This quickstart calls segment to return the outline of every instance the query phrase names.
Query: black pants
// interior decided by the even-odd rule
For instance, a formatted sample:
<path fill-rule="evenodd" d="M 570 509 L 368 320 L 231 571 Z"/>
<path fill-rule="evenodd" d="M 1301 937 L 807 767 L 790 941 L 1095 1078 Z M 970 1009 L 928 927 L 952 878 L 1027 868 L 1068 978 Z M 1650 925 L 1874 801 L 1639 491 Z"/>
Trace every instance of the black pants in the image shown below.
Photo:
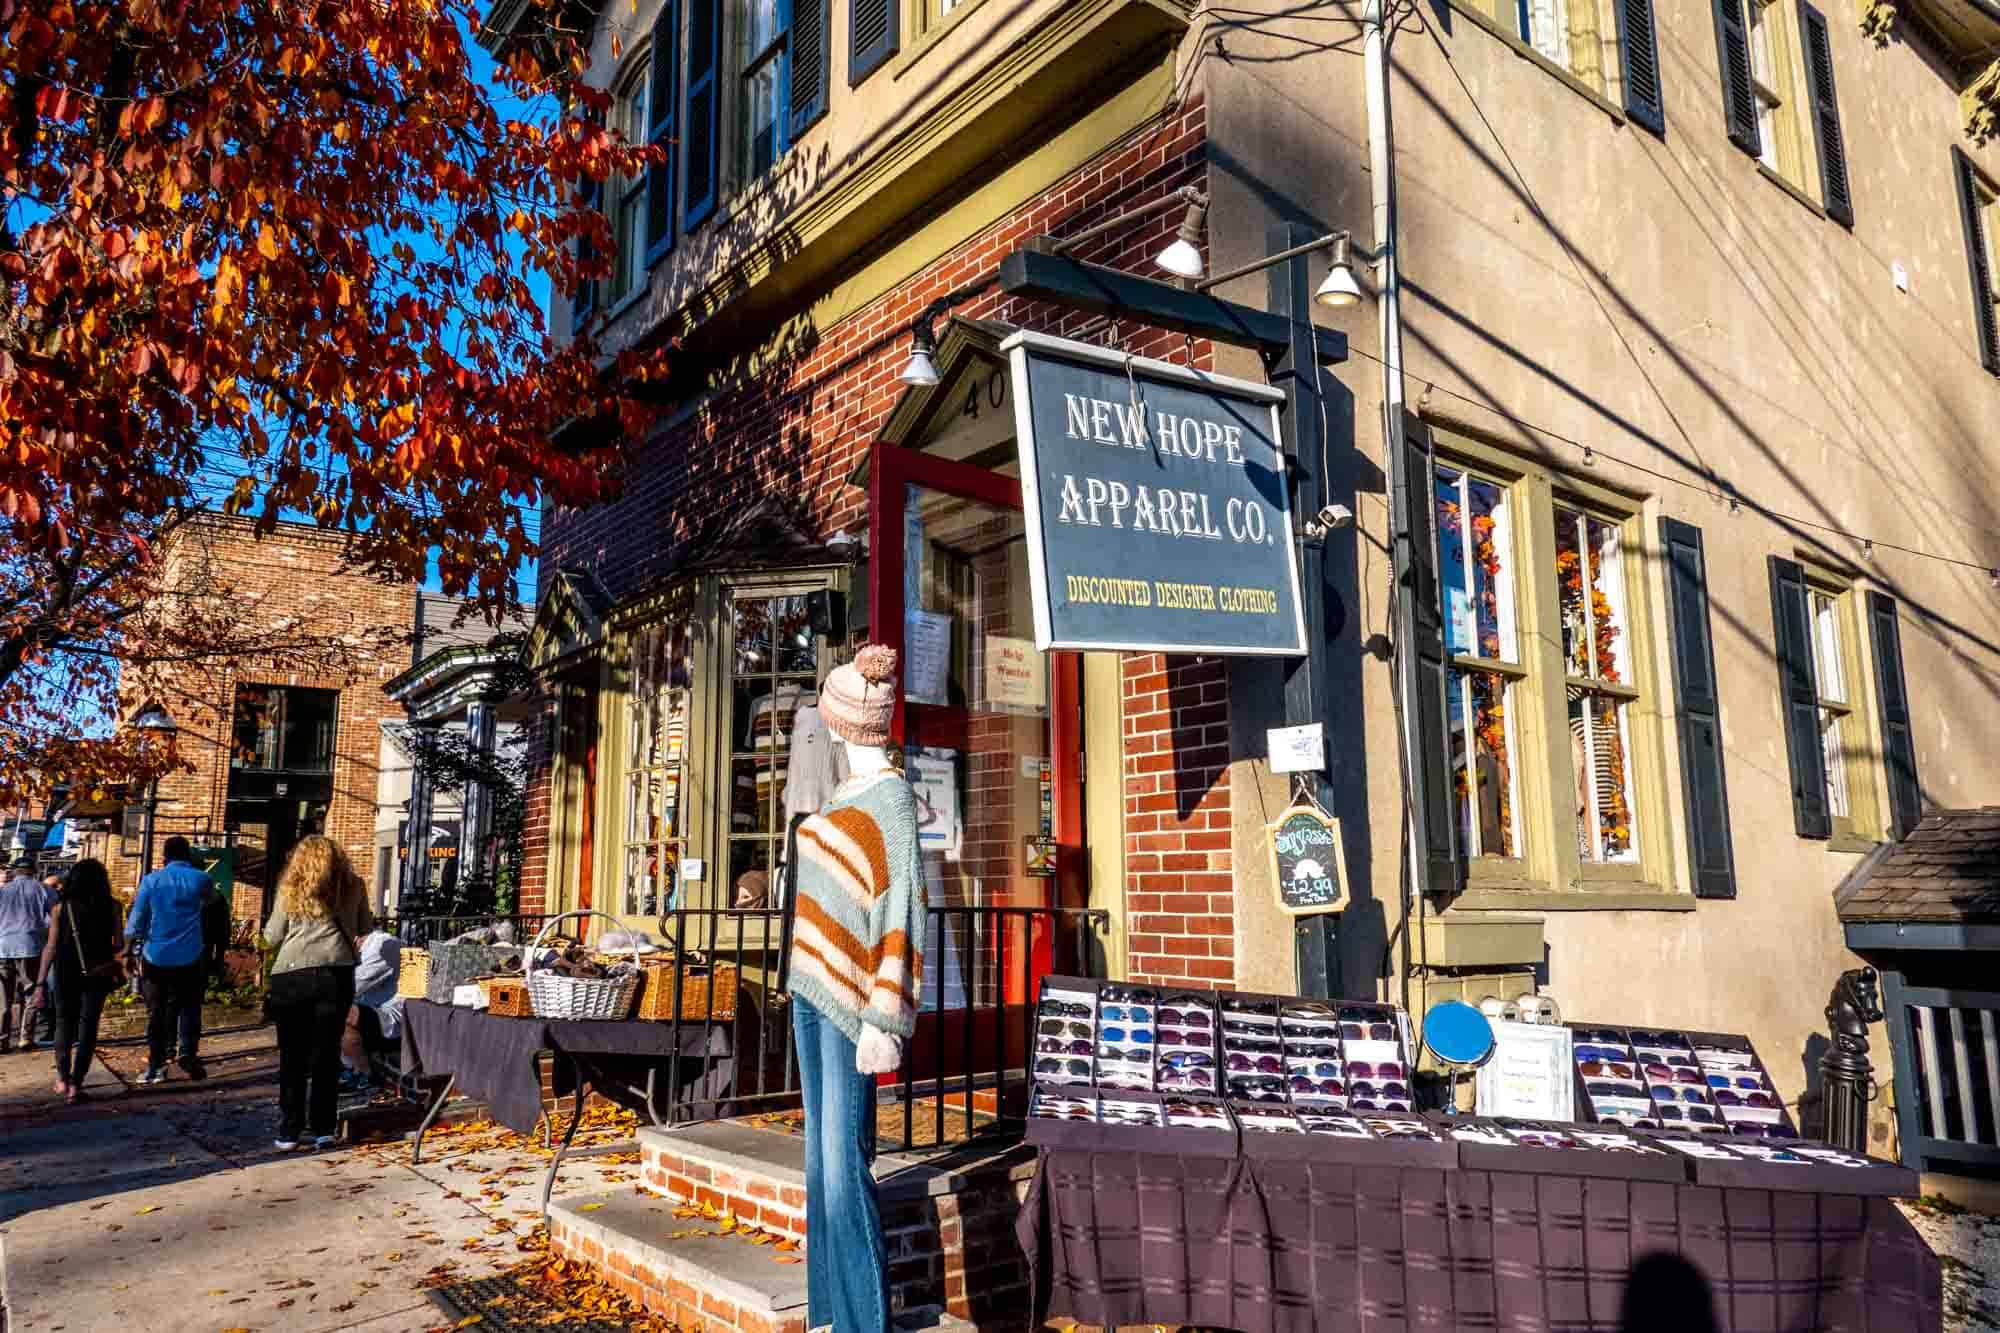
<path fill-rule="evenodd" d="M 148 1030 L 151 1068 L 164 1068 L 174 1056 L 175 1039 L 178 1035 L 179 1059 L 184 1063 L 197 1059 L 201 1027 L 201 1008 L 208 970 L 201 961 L 183 966 L 165 967 L 146 962 L 142 971 L 145 997 L 150 1007 Z"/>
<path fill-rule="evenodd" d="M 94 1057 L 101 1017 L 108 991 L 106 987 L 73 980 L 69 984 L 58 987 L 55 1011 L 55 1061 L 57 1077 L 81 1088 Z"/>
<path fill-rule="evenodd" d="M 304 1132 L 316 1137 L 333 1135 L 335 1129 L 341 1064 L 340 1043 L 354 992 L 354 966 L 316 966 L 272 975 L 268 1006 L 276 1023 L 279 1052 L 279 1138 L 298 1139 Z"/>

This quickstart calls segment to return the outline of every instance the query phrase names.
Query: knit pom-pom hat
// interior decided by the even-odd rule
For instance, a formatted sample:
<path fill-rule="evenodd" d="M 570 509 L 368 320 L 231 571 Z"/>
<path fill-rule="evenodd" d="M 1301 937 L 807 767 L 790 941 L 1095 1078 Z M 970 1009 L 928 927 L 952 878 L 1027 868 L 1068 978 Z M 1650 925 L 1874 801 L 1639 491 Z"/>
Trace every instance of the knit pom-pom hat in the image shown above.
<path fill-rule="evenodd" d="M 856 745 L 879 747 L 887 745 L 894 700 L 894 682 L 898 658 L 895 650 L 877 643 L 861 647 L 853 661 L 836 668 L 829 674 L 819 694 L 818 709 L 827 726 L 839 736 Z"/>

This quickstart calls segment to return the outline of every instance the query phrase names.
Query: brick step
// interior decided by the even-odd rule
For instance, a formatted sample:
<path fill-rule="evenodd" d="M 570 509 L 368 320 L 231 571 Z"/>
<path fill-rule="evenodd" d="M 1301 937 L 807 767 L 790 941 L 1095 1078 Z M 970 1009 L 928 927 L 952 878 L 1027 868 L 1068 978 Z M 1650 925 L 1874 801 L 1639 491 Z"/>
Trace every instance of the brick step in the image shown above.
<path fill-rule="evenodd" d="M 991 1146 L 975 1143 L 942 1152 L 877 1154 L 874 1164 L 888 1253 L 893 1307 L 901 1310 L 941 1304 L 952 1313 L 984 1322 L 1027 1307 L 1027 1274 L 1012 1228 L 1033 1169 L 1033 1151 L 1023 1145 Z M 644 1189 L 674 1203 L 705 1204 L 784 1237 L 806 1242 L 804 1138 L 747 1121 L 720 1121 L 671 1130 L 640 1129 Z"/>
<path fill-rule="evenodd" d="M 679 1325 L 687 1333 L 806 1333 L 807 1280 L 805 1263 L 779 1263 L 771 1247 L 755 1245 L 738 1234 L 724 1235 L 718 1223 L 675 1218 L 672 1203 L 627 1193 L 572 1198 L 552 1205 L 548 1222 L 551 1248 L 562 1256 L 596 1269 L 606 1282 L 631 1299 Z M 896 1333 L 942 1330 L 946 1333 L 973 1333 L 975 1326 L 934 1306 L 900 1313 L 892 1324 Z"/>

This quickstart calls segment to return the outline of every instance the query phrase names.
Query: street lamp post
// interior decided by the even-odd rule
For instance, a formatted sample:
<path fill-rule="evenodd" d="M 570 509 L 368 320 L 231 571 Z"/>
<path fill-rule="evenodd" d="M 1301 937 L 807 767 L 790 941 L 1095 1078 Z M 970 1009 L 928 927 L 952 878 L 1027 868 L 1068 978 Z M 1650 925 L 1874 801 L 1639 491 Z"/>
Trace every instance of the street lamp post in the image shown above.
<path fill-rule="evenodd" d="M 177 723 L 167 711 L 155 702 L 146 704 L 129 724 L 133 729 L 145 733 L 156 742 L 170 746 L 178 730 Z M 154 835 L 158 804 L 159 779 L 156 775 L 149 783 L 142 828 L 141 879 L 151 871 Z"/>

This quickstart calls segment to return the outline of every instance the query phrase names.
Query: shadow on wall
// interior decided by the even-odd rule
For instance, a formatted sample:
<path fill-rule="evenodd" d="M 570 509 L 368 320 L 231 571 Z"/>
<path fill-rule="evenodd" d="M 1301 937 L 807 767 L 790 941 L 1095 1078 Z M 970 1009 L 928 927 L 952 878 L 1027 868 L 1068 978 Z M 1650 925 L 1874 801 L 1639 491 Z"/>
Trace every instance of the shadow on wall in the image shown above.
<path fill-rule="evenodd" d="M 1814 1032 L 1805 1040 L 1800 1057 L 1803 1068 L 1803 1089 L 1798 1102 L 1796 1120 L 1799 1131 L 1808 1138 L 1823 1138 L 1825 1129 L 1824 1081 L 1820 1061 L 1833 1047 L 1826 1034 Z"/>
<path fill-rule="evenodd" d="M 1621 1307 L 1619 1333 L 1717 1333 L 1720 1327 L 1712 1287 L 1697 1268 L 1676 1253 L 1658 1252 L 1641 1257 L 1630 1270 Z"/>

